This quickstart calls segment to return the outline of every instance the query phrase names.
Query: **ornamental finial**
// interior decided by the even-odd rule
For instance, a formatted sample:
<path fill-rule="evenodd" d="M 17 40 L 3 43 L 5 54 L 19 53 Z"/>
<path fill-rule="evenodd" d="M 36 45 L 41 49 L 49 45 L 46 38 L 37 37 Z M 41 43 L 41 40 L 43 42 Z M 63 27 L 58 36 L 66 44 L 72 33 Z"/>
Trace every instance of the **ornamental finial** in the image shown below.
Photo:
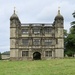
<path fill-rule="evenodd" d="M 58 15 L 60 15 L 60 7 L 58 7 Z"/>
<path fill-rule="evenodd" d="M 16 7 L 14 7 L 14 13 L 15 15 L 15 11 Z"/>

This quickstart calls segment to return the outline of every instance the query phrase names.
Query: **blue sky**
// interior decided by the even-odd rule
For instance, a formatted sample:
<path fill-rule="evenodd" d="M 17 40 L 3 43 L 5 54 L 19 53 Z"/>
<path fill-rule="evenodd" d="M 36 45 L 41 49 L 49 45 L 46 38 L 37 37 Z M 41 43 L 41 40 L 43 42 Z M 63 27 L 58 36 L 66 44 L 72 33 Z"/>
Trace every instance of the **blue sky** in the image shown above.
<path fill-rule="evenodd" d="M 29 23 L 33 22 L 32 23 L 34 22 L 51 23 L 53 22 L 55 17 L 57 14 L 58 7 L 60 6 L 61 14 L 63 15 L 64 19 L 64 29 L 67 29 L 69 31 L 70 26 L 70 22 L 74 20 L 72 16 L 72 12 L 73 13 L 75 9 L 74 10 L 75 6 L 75 0 L 0 0 L 0 52 L 2 52 L 10 50 L 10 17 L 13 13 L 14 7 L 16 7 L 16 13 L 20 19 L 21 23 Z"/>

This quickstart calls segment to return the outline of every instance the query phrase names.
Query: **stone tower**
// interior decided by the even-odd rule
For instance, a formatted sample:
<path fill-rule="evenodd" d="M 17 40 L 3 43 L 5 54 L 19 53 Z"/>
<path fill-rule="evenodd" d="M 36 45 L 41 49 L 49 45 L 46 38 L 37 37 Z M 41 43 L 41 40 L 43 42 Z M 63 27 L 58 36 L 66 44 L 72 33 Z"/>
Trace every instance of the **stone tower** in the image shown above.
<path fill-rule="evenodd" d="M 60 10 L 58 10 L 58 13 L 54 20 L 55 33 L 56 42 L 55 49 L 55 56 L 56 58 L 60 57 L 60 58 L 64 57 L 64 35 L 63 30 L 64 32 L 64 27 L 63 22 L 64 24 L 64 19 L 62 15 L 60 14 Z"/>
<path fill-rule="evenodd" d="M 12 16 L 10 18 L 10 59 L 13 60 L 34 60 L 43 59 L 41 60 L 45 59 L 58 58 L 63 58 L 64 56 L 64 38 L 63 31 L 64 27 L 63 22 L 64 24 L 64 19 L 62 15 L 60 14 L 60 10 L 58 10 L 58 13 L 56 17 L 55 18 L 53 23 L 21 23 L 18 17 L 15 12 L 15 9 L 14 12 Z"/>
<path fill-rule="evenodd" d="M 19 37 L 19 31 L 20 25 L 20 21 L 18 17 L 15 12 L 15 9 L 13 14 L 10 18 L 10 58 L 12 59 L 16 58 L 17 60 L 19 53 L 18 47 L 19 41 L 18 42 Z"/>

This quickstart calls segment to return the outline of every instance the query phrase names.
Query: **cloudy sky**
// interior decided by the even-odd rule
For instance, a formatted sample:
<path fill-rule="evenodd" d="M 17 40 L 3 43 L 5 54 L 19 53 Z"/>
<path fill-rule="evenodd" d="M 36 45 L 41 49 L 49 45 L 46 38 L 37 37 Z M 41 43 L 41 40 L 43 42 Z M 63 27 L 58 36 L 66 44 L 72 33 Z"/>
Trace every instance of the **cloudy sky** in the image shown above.
<path fill-rule="evenodd" d="M 73 13 L 75 9 L 74 10 L 75 6 L 75 0 L 0 0 L 0 52 L 2 52 L 10 50 L 10 17 L 13 13 L 14 7 L 16 7 L 16 13 L 20 19 L 21 23 L 41 22 L 44 23 L 51 23 L 53 22 L 55 17 L 57 14 L 58 7 L 60 6 L 61 14 L 63 15 L 64 19 L 64 28 L 68 30 L 69 31 L 70 26 L 70 22 L 74 20 L 72 16 L 72 12 Z"/>

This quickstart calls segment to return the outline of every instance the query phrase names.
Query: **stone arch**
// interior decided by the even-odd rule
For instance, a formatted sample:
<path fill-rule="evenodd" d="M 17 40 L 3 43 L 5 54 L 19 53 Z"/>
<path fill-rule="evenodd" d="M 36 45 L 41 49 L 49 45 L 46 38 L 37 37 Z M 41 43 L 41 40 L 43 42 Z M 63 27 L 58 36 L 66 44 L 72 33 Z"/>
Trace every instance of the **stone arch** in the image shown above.
<path fill-rule="evenodd" d="M 34 52 L 33 55 L 33 60 L 41 60 L 41 53 L 39 52 Z"/>

